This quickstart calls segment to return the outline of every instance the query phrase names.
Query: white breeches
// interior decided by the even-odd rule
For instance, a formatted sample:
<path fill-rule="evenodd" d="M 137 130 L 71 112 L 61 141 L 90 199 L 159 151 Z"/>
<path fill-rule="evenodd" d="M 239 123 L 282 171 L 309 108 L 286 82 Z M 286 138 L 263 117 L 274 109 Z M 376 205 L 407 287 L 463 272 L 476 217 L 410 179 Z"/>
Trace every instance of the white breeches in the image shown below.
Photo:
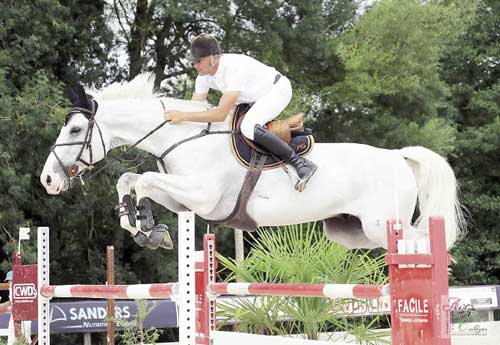
<path fill-rule="evenodd" d="M 263 126 L 268 122 L 274 119 L 284 110 L 291 100 L 292 94 L 291 84 L 288 78 L 282 76 L 266 95 L 258 99 L 247 113 L 241 124 L 241 131 L 244 136 L 251 140 L 254 140 L 254 127 L 258 124 Z"/>

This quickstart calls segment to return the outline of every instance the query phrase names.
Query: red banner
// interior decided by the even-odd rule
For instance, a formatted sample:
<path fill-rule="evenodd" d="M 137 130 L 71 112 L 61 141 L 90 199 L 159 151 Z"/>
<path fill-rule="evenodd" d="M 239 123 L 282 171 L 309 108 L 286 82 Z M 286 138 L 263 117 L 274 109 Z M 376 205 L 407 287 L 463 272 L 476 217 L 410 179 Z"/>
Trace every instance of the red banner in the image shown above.
<path fill-rule="evenodd" d="M 38 320 L 38 299 L 37 276 L 37 264 L 34 265 L 16 265 L 13 267 L 12 304 L 12 312 L 14 320 Z"/>

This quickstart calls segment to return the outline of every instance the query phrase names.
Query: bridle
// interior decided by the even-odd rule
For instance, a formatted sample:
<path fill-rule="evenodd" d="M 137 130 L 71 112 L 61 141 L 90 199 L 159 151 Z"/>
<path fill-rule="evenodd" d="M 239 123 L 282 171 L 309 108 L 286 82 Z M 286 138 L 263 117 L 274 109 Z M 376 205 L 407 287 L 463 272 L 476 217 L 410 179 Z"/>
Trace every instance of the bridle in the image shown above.
<path fill-rule="evenodd" d="M 51 151 L 56 158 L 65 175 L 69 182 L 75 177 L 79 177 L 83 180 L 82 175 L 86 172 L 94 169 L 92 147 L 91 141 L 93 133 L 94 125 L 97 127 L 100 137 L 104 154 L 106 155 L 106 149 L 101 129 L 95 119 L 98 103 L 88 95 L 92 110 L 79 107 L 72 107 L 67 113 L 64 125 L 66 126 L 72 115 L 79 113 L 83 114 L 89 121 L 84 141 L 56 144 L 52 146 Z M 207 127 L 203 129 L 199 133 L 179 141 L 173 144 L 164 151 L 158 156 L 152 156 L 141 163 L 141 165 L 152 159 L 161 162 L 163 171 L 167 173 L 163 160 L 168 154 L 183 143 L 203 137 L 207 135 L 220 134 L 225 134 L 234 135 L 236 131 L 227 130 L 217 131 L 211 130 L 211 123 L 207 123 Z M 81 148 L 76 158 L 75 163 L 66 169 L 62 161 L 56 153 L 55 148 L 59 146 L 72 146 L 75 145 L 81 145 Z M 125 154 L 157 131 L 170 121 L 166 120 L 150 131 L 143 137 L 129 147 L 123 154 Z M 85 149 L 89 149 L 90 162 L 84 161 L 81 157 Z M 93 177 L 106 168 L 111 162 L 107 163 L 92 174 L 89 178 Z M 84 164 L 84 168 L 80 171 L 78 163 Z M 166 109 L 162 100 L 159 100 L 165 112 Z"/>
<path fill-rule="evenodd" d="M 98 106 L 97 102 L 93 99 L 89 98 L 91 106 L 91 110 L 79 107 L 72 107 L 68 112 L 66 116 L 64 125 L 66 126 L 73 115 L 79 113 L 84 115 L 88 120 L 88 125 L 84 140 L 82 141 L 73 142 L 56 144 L 51 147 L 51 153 L 53 153 L 69 181 L 73 178 L 83 175 L 87 171 L 94 169 L 93 157 L 92 138 L 94 131 L 94 125 L 97 127 L 101 141 L 104 155 L 106 155 L 106 149 L 101 129 L 95 119 Z M 63 146 L 73 146 L 76 145 L 82 145 L 74 163 L 67 170 L 60 158 L 55 151 L 56 147 Z M 82 154 L 86 148 L 89 152 L 89 162 L 83 159 Z M 85 167 L 80 170 L 79 162 Z"/>

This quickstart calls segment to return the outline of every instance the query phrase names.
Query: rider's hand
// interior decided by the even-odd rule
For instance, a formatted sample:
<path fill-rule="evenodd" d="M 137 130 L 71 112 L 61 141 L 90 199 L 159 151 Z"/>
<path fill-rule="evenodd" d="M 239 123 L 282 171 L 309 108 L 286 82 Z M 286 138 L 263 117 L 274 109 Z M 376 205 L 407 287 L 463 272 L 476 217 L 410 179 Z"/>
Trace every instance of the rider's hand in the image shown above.
<path fill-rule="evenodd" d="M 185 121 L 185 113 L 180 111 L 170 110 L 168 111 L 166 111 L 164 115 L 165 120 L 169 121 L 173 124 L 179 123 L 183 121 Z"/>

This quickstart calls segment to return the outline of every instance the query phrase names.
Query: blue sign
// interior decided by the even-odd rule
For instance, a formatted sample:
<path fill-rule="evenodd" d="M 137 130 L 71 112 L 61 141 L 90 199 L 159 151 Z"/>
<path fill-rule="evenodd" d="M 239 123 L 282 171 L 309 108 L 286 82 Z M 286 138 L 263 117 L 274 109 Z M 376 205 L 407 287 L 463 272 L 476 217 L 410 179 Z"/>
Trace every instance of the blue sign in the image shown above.
<path fill-rule="evenodd" d="M 107 328 L 107 301 L 103 300 L 87 301 L 73 302 L 50 303 L 50 311 L 51 333 L 85 333 L 106 332 Z M 170 300 L 159 300 L 155 301 L 148 301 L 150 307 L 154 303 L 158 304 L 147 316 L 144 323 L 144 327 L 169 328 L 177 327 L 176 304 Z M 137 305 L 135 301 L 121 301 L 115 300 L 115 319 L 125 320 L 129 322 L 135 319 L 137 312 Z M 0 328 L 7 328 L 10 315 L 0 314 Z M 37 334 L 37 321 L 32 321 L 32 333 Z M 116 322 L 115 330 L 120 330 L 124 329 Z"/>

